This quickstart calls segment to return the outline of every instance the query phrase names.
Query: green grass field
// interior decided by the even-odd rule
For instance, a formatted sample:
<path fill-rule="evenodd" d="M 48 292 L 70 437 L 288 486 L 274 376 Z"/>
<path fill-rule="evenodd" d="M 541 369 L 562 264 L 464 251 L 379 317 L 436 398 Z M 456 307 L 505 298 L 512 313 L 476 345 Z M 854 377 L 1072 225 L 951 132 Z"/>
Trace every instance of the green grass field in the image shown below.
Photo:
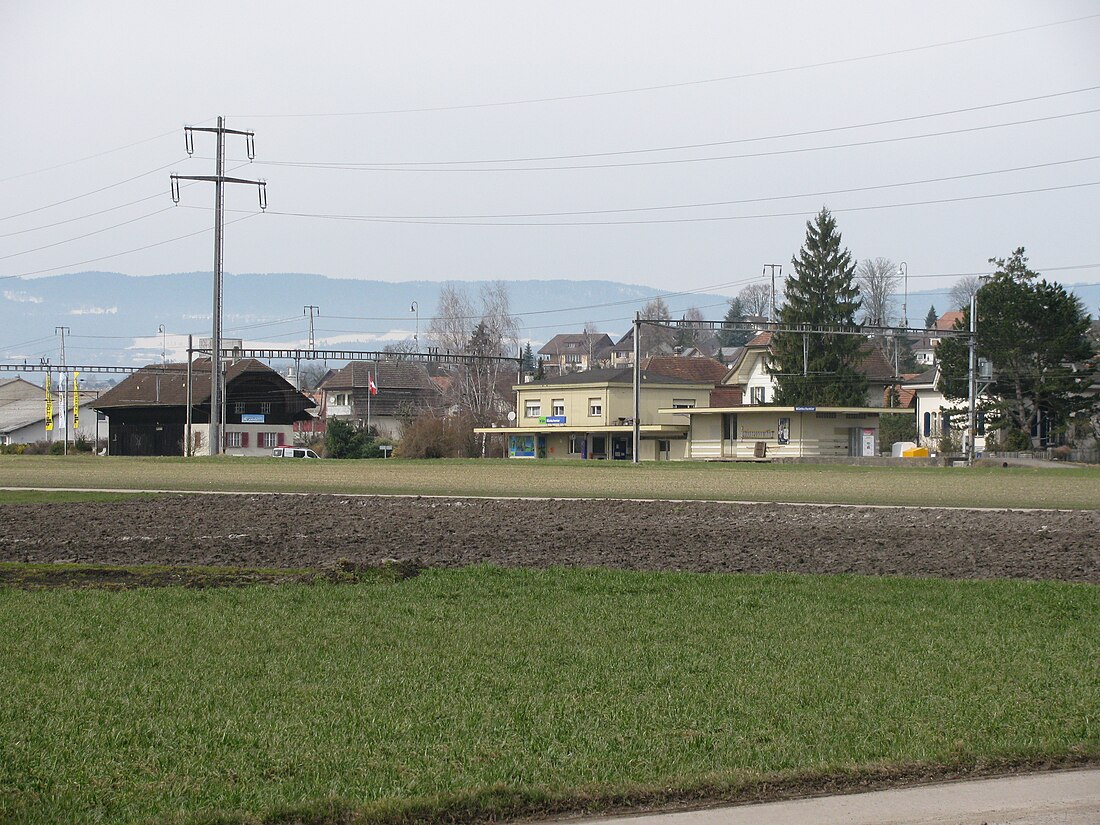
<path fill-rule="evenodd" d="M 441 821 L 600 809 L 640 800 L 741 798 L 787 785 L 929 770 L 1100 758 L 1100 587 L 1057 583 L 903 580 L 853 577 L 745 576 L 473 568 L 431 572 L 400 582 L 264 586 L 236 589 L 0 590 L 0 821 L 25 823 L 251 822 L 296 810 L 308 822 L 343 822 L 351 810 L 368 822 Z"/>
<path fill-rule="evenodd" d="M 25 456 L 0 456 L 0 487 L 63 487 L 108 489 L 229 490 L 256 492 L 279 492 L 669 499 L 701 499 L 935 506 L 1017 507 L 1091 509 L 1100 507 L 1100 468 L 1000 468 L 856 467 L 829 465 L 710 464 L 689 462 L 631 464 L 620 462 L 465 460 L 283 461 L 262 458 L 174 459 Z"/>

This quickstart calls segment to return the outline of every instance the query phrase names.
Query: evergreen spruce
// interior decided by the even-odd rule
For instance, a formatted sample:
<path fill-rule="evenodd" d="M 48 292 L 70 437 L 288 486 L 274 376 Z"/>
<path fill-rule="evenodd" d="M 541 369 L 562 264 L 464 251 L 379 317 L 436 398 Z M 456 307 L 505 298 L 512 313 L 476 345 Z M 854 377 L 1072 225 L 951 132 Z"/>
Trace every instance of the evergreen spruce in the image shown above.
<path fill-rule="evenodd" d="M 826 207 L 807 224 L 806 239 L 797 257 L 793 258 L 794 276 L 785 279 L 784 306 L 778 311 L 778 321 L 784 326 L 857 326 L 856 314 L 860 307 L 859 291 L 854 279 L 855 266 L 848 249 L 843 249 L 835 221 Z M 856 369 L 862 358 L 860 351 L 862 337 L 855 335 L 829 335 L 789 332 L 776 334 L 772 341 L 771 371 L 777 379 L 776 405 L 865 406 L 867 399 L 867 379 Z"/>
<path fill-rule="evenodd" d="M 744 321 L 746 314 L 743 301 L 738 297 L 730 299 L 728 310 L 723 320 L 723 325 L 717 335 L 720 345 L 724 347 L 744 346 L 756 333 L 751 330 L 730 329 L 725 325 Z"/>
<path fill-rule="evenodd" d="M 527 342 L 522 353 L 522 372 L 526 374 L 532 374 L 535 370 L 535 359 L 530 342 Z"/>
<path fill-rule="evenodd" d="M 925 319 L 925 328 L 930 330 L 934 328 L 938 319 L 938 315 L 935 309 L 934 305 L 931 305 Z"/>

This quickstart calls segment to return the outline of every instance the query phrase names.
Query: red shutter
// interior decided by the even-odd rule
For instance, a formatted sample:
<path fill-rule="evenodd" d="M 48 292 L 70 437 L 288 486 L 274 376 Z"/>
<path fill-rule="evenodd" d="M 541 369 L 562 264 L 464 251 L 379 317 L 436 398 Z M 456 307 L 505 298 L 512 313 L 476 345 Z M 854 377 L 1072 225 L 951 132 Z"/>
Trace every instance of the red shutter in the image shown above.
<path fill-rule="evenodd" d="M 284 441 L 284 432 L 280 431 L 277 434 L 277 446 L 284 446 L 285 442 Z"/>
<path fill-rule="evenodd" d="M 241 434 L 241 447 L 246 449 L 249 445 L 249 435 L 246 431 Z"/>

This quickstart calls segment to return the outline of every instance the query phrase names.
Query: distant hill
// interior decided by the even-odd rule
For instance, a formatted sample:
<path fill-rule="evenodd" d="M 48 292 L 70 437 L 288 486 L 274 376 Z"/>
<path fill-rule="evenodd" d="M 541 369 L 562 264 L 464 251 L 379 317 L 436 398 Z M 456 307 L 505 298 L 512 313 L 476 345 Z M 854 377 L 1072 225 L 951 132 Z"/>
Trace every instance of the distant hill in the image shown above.
<path fill-rule="evenodd" d="M 209 337 L 212 296 L 212 273 L 196 272 L 137 277 L 108 272 L 84 272 L 36 279 L 11 279 L 0 286 L 0 360 L 37 362 L 44 355 L 57 362 L 56 326 L 68 325 L 67 354 L 68 363 L 135 364 L 160 360 L 162 338 L 157 328 L 163 324 L 169 359 L 180 358 L 188 334 Z M 279 273 L 227 275 L 224 279 L 224 335 L 244 339 L 247 347 L 300 347 L 307 339 L 308 322 L 302 307 L 313 304 L 321 309 L 315 323 L 317 347 L 379 349 L 387 343 L 412 338 L 417 331 L 413 302 L 419 306 L 419 340 L 425 345 L 428 319 L 434 314 L 443 282 L 424 281 L 396 282 L 337 279 L 315 274 Z M 536 349 L 558 332 L 580 331 L 588 321 L 616 340 L 630 329 L 630 319 L 654 294 L 671 294 L 651 288 L 609 281 L 527 280 L 509 282 L 511 310 L 522 321 L 522 334 Z M 714 293 L 667 298 L 676 313 L 697 305 L 707 317 L 722 318 L 728 296 Z M 478 291 L 485 282 L 457 282 L 477 304 Z"/>
<path fill-rule="evenodd" d="M 68 326 L 67 353 L 69 363 L 142 365 L 161 358 L 162 337 L 157 328 L 163 324 L 168 359 L 181 359 L 188 332 L 209 337 L 212 296 L 212 273 L 196 272 L 133 277 L 117 273 L 92 271 L 33 279 L 14 278 L 0 283 L 0 360 L 37 362 L 43 356 L 58 360 L 57 326 Z M 309 304 L 321 307 L 315 325 L 318 348 L 379 349 L 387 343 L 412 338 L 417 329 L 413 301 L 419 305 L 421 345 L 426 345 L 428 320 L 435 311 L 443 283 L 430 281 L 389 282 L 330 278 L 316 273 L 227 274 L 224 287 L 225 336 L 243 338 L 247 346 L 270 348 L 304 346 L 309 325 L 302 308 Z M 559 332 L 578 332 L 587 321 L 616 340 L 630 328 L 630 319 L 654 294 L 665 294 L 675 317 L 691 306 L 699 307 L 706 318 L 718 320 L 724 317 L 728 295 L 696 294 L 681 296 L 643 286 L 609 281 L 549 280 L 509 281 L 511 307 L 522 323 L 522 335 L 536 348 Z M 931 304 L 941 313 L 950 309 L 948 289 L 909 292 L 908 314 L 911 325 L 921 325 Z M 1100 303 L 1100 285 L 1069 285 L 1095 318 Z M 474 300 L 484 282 L 458 282 Z"/>

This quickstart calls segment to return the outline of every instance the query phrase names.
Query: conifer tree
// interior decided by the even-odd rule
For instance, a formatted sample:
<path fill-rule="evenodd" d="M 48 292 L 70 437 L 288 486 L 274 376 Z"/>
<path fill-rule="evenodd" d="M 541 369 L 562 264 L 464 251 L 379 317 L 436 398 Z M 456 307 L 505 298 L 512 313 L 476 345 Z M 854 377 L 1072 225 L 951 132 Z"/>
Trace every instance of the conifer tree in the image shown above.
<path fill-rule="evenodd" d="M 805 242 L 793 261 L 794 275 L 785 279 L 784 304 L 778 314 L 778 321 L 784 326 L 857 326 L 856 314 L 860 307 L 859 291 L 854 279 L 855 266 L 849 251 L 841 246 L 841 237 L 832 214 L 824 207 L 813 221 L 808 221 Z M 867 379 L 856 369 L 861 360 L 860 346 L 863 338 L 856 335 L 804 334 L 786 331 L 773 336 L 771 370 L 777 381 L 776 404 L 781 405 L 864 406 L 867 399 Z"/>
<path fill-rule="evenodd" d="M 934 328 L 938 319 L 938 315 L 933 304 L 929 309 L 925 319 L 925 328 L 930 330 Z"/>
<path fill-rule="evenodd" d="M 744 321 L 747 314 L 743 302 L 739 296 L 729 300 L 729 306 L 723 321 L 723 326 L 717 334 L 720 345 L 724 347 L 742 346 L 756 334 L 751 330 L 731 329 L 724 324 L 731 324 Z"/>

